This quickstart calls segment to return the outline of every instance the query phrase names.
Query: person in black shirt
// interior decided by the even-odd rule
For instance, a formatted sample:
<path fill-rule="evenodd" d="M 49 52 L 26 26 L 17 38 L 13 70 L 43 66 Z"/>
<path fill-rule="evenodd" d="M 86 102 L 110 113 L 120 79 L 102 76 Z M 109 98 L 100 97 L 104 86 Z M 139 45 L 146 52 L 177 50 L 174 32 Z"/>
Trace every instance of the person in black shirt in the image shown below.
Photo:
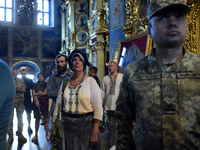
<path fill-rule="evenodd" d="M 24 100 L 25 110 L 27 115 L 28 125 L 28 132 L 31 133 L 33 132 L 30 126 L 31 120 L 31 114 L 30 116 L 32 109 L 31 98 L 31 94 L 30 90 L 34 89 L 33 88 L 33 81 L 30 79 L 26 77 L 26 76 L 28 72 L 26 69 L 22 69 L 21 71 L 22 77 L 26 85 L 26 92 L 24 94 Z"/>
<path fill-rule="evenodd" d="M 89 68 L 88 75 L 94 78 L 99 86 L 100 88 L 100 81 L 97 75 L 97 71 L 98 71 L 97 67 L 93 66 L 92 66 Z"/>

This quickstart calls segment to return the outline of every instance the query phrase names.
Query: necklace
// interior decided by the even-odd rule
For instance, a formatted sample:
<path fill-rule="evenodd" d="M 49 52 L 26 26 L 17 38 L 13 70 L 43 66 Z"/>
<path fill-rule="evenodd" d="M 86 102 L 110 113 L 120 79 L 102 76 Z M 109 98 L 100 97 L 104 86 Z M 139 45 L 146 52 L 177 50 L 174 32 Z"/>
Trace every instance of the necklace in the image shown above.
<path fill-rule="evenodd" d="M 75 88 L 80 84 L 83 82 L 85 75 L 86 74 L 84 74 L 81 80 L 78 84 L 71 84 L 71 79 L 70 81 L 70 85 L 74 88 Z"/>

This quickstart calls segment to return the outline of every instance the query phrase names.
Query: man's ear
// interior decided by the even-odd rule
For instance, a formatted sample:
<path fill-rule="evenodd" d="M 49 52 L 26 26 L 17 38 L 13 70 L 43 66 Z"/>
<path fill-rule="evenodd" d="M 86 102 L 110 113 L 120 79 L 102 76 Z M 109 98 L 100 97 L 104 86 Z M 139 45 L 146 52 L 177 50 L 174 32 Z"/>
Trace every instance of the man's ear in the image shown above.
<path fill-rule="evenodd" d="M 148 26 L 147 33 L 150 38 L 152 38 L 151 33 L 151 28 L 149 27 Z"/>

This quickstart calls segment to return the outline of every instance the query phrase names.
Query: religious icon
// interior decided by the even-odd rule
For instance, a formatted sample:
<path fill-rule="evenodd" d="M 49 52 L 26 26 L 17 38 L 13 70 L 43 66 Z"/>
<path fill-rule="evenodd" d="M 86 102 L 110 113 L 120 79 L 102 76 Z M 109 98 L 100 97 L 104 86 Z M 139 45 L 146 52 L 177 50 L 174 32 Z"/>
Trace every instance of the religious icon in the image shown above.
<path fill-rule="evenodd" d="M 79 27 L 86 26 L 87 24 L 87 16 L 85 15 L 82 15 L 78 16 L 78 17 L 76 22 Z"/>
<path fill-rule="evenodd" d="M 82 31 L 78 33 L 77 40 L 79 43 L 83 43 L 87 41 L 87 37 L 88 35 L 86 31 Z"/>
<path fill-rule="evenodd" d="M 80 12 L 85 12 L 88 8 L 88 3 L 85 1 L 80 1 L 77 5 L 76 10 Z"/>

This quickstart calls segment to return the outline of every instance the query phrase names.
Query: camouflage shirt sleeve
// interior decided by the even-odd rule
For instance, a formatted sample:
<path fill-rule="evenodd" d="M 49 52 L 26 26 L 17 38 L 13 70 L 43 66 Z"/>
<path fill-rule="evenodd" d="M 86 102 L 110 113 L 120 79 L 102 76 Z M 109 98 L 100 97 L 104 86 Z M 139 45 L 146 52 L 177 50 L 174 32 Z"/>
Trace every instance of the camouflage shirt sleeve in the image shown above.
<path fill-rule="evenodd" d="M 125 71 L 121 84 L 121 86 L 119 96 L 116 105 L 116 118 L 117 122 L 116 127 L 116 146 L 117 150 L 125 150 L 134 149 L 134 142 L 132 132 L 133 126 L 133 122 L 132 124 L 133 117 L 131 117 L 135 114 L 131 114 L 131 109 L 133 113 L 134 111 L 133 112 L 134 106 L 134 104 L 131 104 L 130 97 L 134 98 L 129 91 L 128 83 L 127 72 Z"/>
<path fill-rule="evenodd" d="M 15 86 L 16 88 L 20 88 L 21 89 L 26 88 L 26 85 L 23 79 L 20 78 L 19 80 L 19 78 L 15 80 Z M 24 102 L 24 93 L 20 92 L 21 91 L 16 91 L 16 94 L 15 99 L 18 101 L 15 103 L 20 103 Z"/>

